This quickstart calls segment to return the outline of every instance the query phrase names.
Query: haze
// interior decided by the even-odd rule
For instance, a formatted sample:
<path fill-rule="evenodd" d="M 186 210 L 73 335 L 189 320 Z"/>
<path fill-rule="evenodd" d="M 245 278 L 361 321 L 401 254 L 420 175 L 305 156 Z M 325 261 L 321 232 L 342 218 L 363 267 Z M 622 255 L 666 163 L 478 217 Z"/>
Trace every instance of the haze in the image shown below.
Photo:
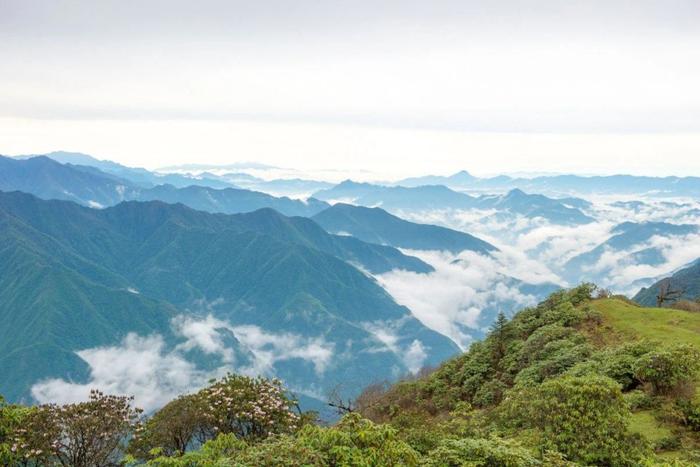
<path fill-rule="evenodd" d="M 526 171 L 699 175 L 700 131 L 700 3 L 693 1 L 589 1 L 585 2 L 363 1 L 344 2 L 298 1 L 46 1 L 0 0 L 0 154 L 42 153 L 60 149 L 85 152 L 98 157 L 150 168 L 189 162 L 222 164 L 248 160 L 301 170 L 340 169 L 394 178 L 429 173 L 447 174 L 464 168 L 478 174 Z"/>

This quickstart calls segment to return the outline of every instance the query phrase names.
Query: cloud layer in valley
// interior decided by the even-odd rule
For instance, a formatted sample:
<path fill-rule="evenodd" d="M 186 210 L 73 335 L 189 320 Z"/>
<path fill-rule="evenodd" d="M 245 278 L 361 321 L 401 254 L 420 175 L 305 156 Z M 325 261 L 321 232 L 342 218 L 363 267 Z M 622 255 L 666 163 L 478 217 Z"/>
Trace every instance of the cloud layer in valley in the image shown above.
<path fill-rule="evenodd" d="M 38 382 L 31 388 L 32 395 L 39 402 L 69 403 L 87 399 L 90 389 L 98 388 L 108 393 L 134 395 L 136 405 L 148 411 L 156 409 L 178 395 L 201 388 L 212 378 L 220 377 L 231 371 L 252 375 L 274 376 L 276 362 L 293 359 L 301 359 L 312 363 L 316 372 L 321 374 L 330 363 L 333 355 L 333 346 L 320 337 L 310 338 L 290 333 L 271 333 L 253 325 L 233 326 L 210 315 L 203 319 L 181 316 L 172 320 L 173 333 L 182 341 L 174 347 L 169 346 L 161 335 L 141 336 L 130 332 L 119 344 L 81 350 L 75 353 L 89 365 L 90 377 L 86 384 L 58 379 L 51 379 Z M 194 363 L 189 354 L 193 350 L 220 357 L 220 364 L 214 368 L 202 369 Z M 240 349 L 253 358 L 238 362 L 232 344 L 225 341 L 228 333 L 241 344 Z"/>

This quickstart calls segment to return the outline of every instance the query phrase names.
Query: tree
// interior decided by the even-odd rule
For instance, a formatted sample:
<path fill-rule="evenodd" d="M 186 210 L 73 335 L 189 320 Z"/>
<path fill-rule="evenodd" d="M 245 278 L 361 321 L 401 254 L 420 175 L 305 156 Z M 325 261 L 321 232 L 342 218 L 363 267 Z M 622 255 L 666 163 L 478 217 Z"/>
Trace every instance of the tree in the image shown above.
<path fill-rule="evenodd" d="M 665 302 L 678 300 L 683 294 L 685 290 L 679 289 L 673 289 L 670 278 L 666 278 L 661 281 L 658 288 L 658 293 L 656 297 L 657 301 L 657 307 L 662 307 Z"/>
<path fill-rule="evenodd" d="M 194 395 L 184 395 L 175 399 L 156 412 L 144 425 L 141 435 L 133 439 L 129 445 L 129 452 L 140 458 L 149 458 L 151 449 L 157 449 L 158 453 L 170 456 L 183 454 L 195 439 L 201 443 L 206 442 L 205 431 L 205 418 L 201 399 Z"/>
<path fill-rule="evenodd" d="M 293 433 L 307 420 L 305 414 L 297 414 L 293 412 L 296 402 L 287 396 L 279 380 L 269 380 L 261 377 L 255 378 L 230 374 L 219 380 L 215 380 L 207 387 L 194 394 L 182 396 L 172 401 L 157 412 L 145 424 L 142 434 L 130 443 L 129 452 L 135 457 L 145 459 L 155 456 L 181 456 L 195 441 L 200 444 L 216 438 L 219 434 L 229 434 L 239 439 L 256 442 L 274 434 Z"/>
<path fill-rule="evenodd" d="M 51 404 L 38 406 L 25 417 L 21 427 L 13 431 L 13 447 L 24 459 L 30 459 L 39 465 L 59 465 L 67 467 L 105 467 L 118 465 L 124 442 L 139 427 L 141 410 L 131 407 L 132 398 L 107 395 L 93 389 L 88 401 L 75 404 L 59 405 Z"/>

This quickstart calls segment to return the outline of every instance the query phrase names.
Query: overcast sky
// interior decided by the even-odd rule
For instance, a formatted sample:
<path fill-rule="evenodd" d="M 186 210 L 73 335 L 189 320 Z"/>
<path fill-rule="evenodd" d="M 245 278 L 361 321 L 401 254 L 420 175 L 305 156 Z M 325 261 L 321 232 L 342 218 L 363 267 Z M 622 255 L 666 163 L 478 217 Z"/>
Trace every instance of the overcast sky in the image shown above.
<path fill-rule="evenodd" d="M 700 0 L 598 0 L 575 1 L 364 0 L 136 1 L 0 0 L 0 153 L 13 154 L 71 150 L 150 168 L 188 162 L 221 164 L 249 160 L 302 169 L 363 169 L 394 177 L 430 172 L 443 174 L 465 169 L 481 174 L 526 171 L 700 175 Z"/>

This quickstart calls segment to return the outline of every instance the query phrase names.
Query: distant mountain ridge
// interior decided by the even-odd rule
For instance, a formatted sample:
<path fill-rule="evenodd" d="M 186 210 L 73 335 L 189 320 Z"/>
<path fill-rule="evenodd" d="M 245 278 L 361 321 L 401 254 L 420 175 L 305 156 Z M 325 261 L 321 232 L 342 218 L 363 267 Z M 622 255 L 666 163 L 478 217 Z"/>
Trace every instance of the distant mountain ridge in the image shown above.
<path fill-rule="evenodd" d="M 599 193 L 638 194 L 643 193 L 682 196 L 696 196 L 700 194 L 700 177 L 658 177 L 623 175 L 595 176 L 563 175 L 548 175 L 529 178 L 518 177 L 514 178 L 506 175 L 484 178 L 474 177 L 464 170 L 450 176 L 427 176 L 410 178 L 397 181 L 396 185 L 412 187 L 428 184 L 441 184 L 457 190 L 479 191 L 483 192 L 496 191 L 505 191 L 517 188 L 525 191 L 552 194 L 566 194 L 577 193 L 584 194 Z"/>
<path fill-rule="evenodd" d="M 232 214 L 252 211 L 266 207 L 273 208 L 286 215 L 310 216 L 328 207 L 327 203 L 312 199 L 306 201 L 296 200 L 284 197 L 278 198 L 261 192 L 232 188 L 216 188 L 194 185 L 201 180 L 189 179 L 191 184 L 181 188 L 171 185 L 163 184 L 147 188 L 126 178 L 121 178 L 113 173 L 106 173 L 95 167 L 81 166 L 60 163 L 46 156 L 39 156 L 26 159 L 15 159 L 0 156 L 0 191 L 21 191 L 33 194 L 43 199 L 59 199 L 73 201 L 90 207 L 105 207 L 115 205 L 122 201 L 137 200 L 145 201 L 158 200 L 173 203 L 179 202 L 199 210 Z M 109 165 L 114 163 L 104 162 Z M 132 169 L 138 171 L 143 169 Z"/>
<path fill-rule="evenodd" d="M 419 250 L 439 250 L 457 253 L 466 250 L 474 251 L 484 254 L 498 250 L 492 245 L 469 234 L 438 226 L 408 222 L 379 208 L 370 208 L 339 203 L 311 217 L 313 220 L 330 232 L 348 234 L 367 242 L 390 245 L 395 247 Z"/>
<path fill-rule="evenodd" d="M 485 195 L 477 197 L 452 190 L 442 185 L 427 185 L 414 187 L 388 186 L 355 182 L 347 180 L 332 188 L 314 193 L 313 197 L 324 201 L 356 204 L 368 207 L 378 207 L 390 211 L 415 211 L 435 209 L 498 209 L 531 218 L 540 217 L 559 224 L 585 224 L 594 220 L 579 209 L 564 202 L 541 195 L 529 194 L 517 189 L 512 190 L 504 195 Z"/>

